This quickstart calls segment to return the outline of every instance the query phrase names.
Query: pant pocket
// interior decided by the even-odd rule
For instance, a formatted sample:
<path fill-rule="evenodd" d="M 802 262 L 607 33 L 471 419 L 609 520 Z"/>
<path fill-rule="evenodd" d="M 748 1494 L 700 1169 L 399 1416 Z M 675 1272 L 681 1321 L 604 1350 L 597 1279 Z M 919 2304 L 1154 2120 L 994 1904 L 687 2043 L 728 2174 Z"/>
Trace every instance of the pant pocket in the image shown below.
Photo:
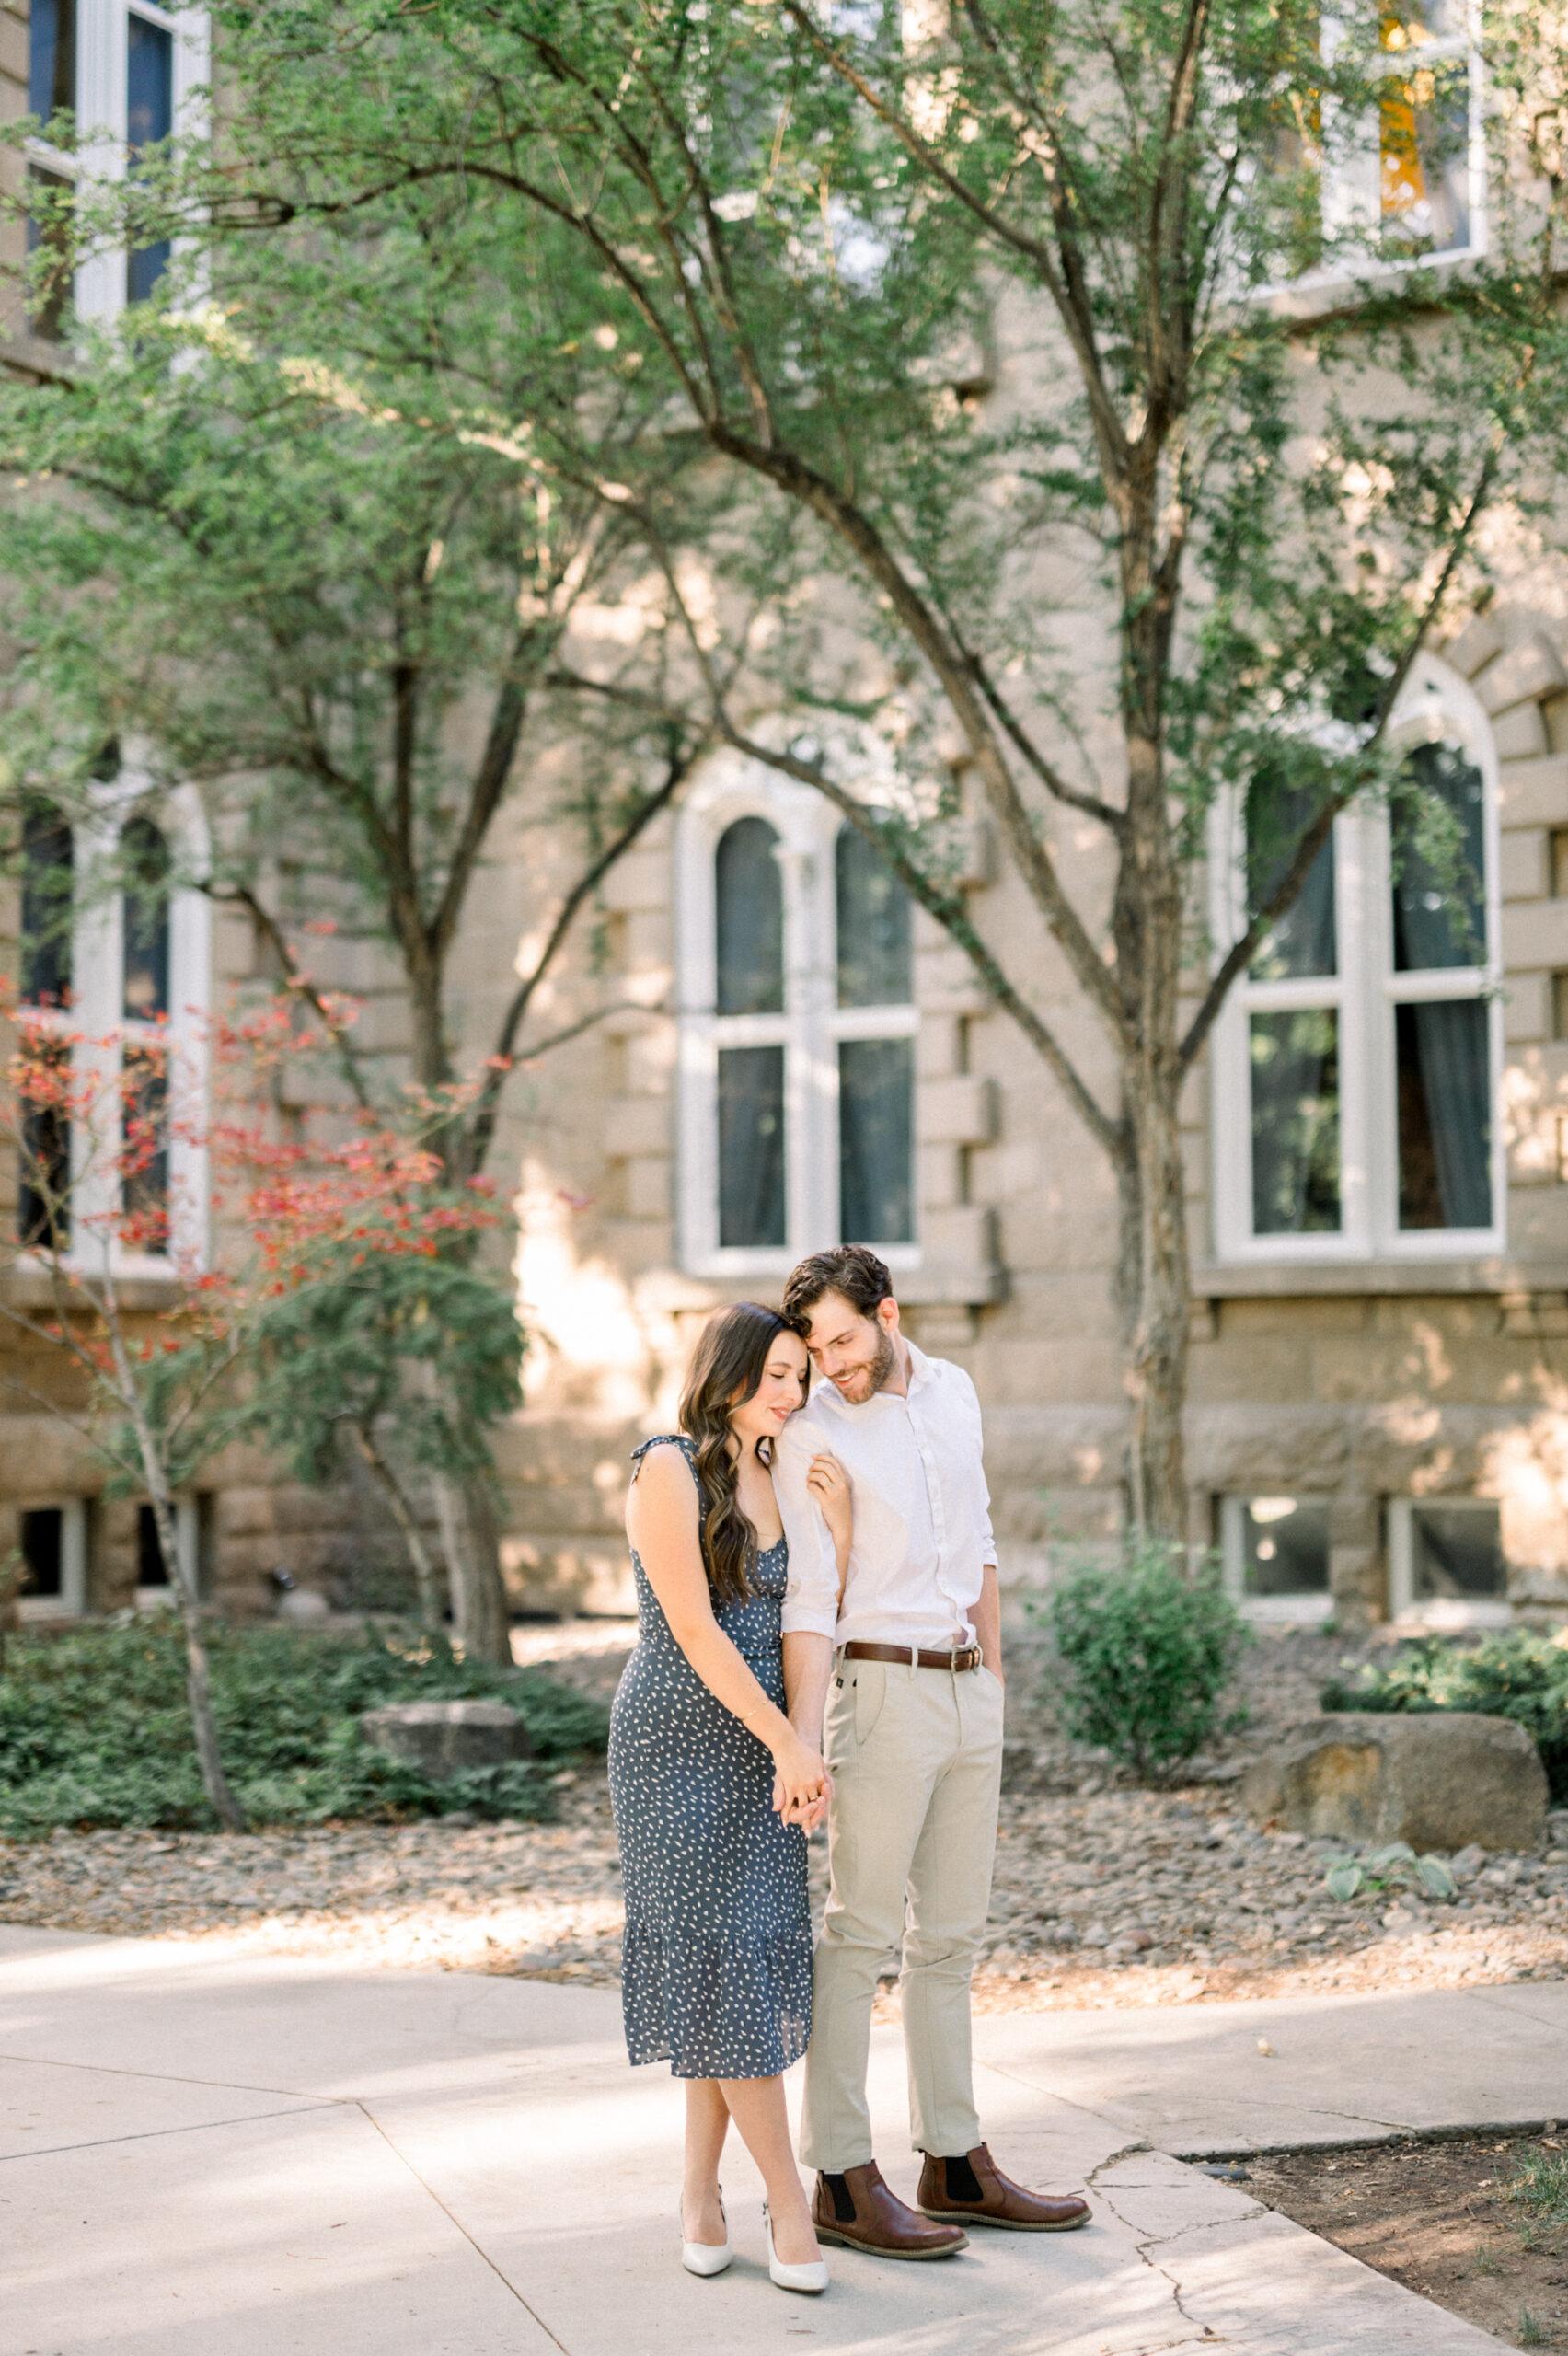
<path fill-rule="evenodd" d="M 830 1772 L 836 1771 L 856 1747 L 855 1726 L 856 1693 L 852 1670 L 847 1665 L 835 1671 L 829 1689 L 824 1722 L 824 1760 Z"/>
<path fill-rule="evenodd" d="M 882 1712 L 887 1692 L 887 1669 L 884 1663 L 864 1660 L 855 1663 L 854 1731 L 857 1746 L 863 1746 L 874 1730 Z"/>

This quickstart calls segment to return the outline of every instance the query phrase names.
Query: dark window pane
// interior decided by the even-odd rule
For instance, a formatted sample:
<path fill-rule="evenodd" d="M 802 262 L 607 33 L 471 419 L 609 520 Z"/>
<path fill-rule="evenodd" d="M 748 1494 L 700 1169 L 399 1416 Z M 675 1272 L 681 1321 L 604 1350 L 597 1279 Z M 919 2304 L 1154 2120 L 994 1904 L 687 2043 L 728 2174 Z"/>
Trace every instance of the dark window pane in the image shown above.
<path fill-rule="evenodd" d="M 170 925 L 169 893 L 170 857 L 165 837 L 150 821 L 139 817 L 129 821 L 121 838 L 125 887 L 122 895 L 123 1017 L 129 1021 L 152 1021 L 169 1012 Z"/>
<path fill-rule="evenodd" d="M 847 1242 L 894 1243 L 914 1241 L 912 1168 L 914 1072 L 914 1042 L 905 1039 L 845 1041 L 839 1045 L 840 1238 Z"/>
<path fill-rule="evenodd" d="M 127 135 L 133 168 L 147 145 L 170 137 L 173 126 L 173 35 L 133 12 L 127 17 Z M 127 301 L 145 301 L 168 264 L 170 247 L 167 239 L 131 252 L 127 264 Z"/>
<path fill-rule="evenodd" d="M 1391 816 L 1395 968 L 1401 972 L 1481 965 L 1486 961 L 1484 790 L 1482 773 L 1454 745 L 1421 745 L 1407 760 Z"/>
<path fill-rule="evenodd" d="M 774 828 L 755 816 L 735 822 L 720 839 L 716 858 L 717 935 L 717 1010 L 720 1015 L 781 1012 L 784 1005 L 782 878 L 774 852 L 778 837 Z"/>
<path fill-rule="evenodd" d="M 27 247 L 32 276 L 28 323 L 30 332 L 44 341 L 60 341 L 74 284 L 69 214 L 74 196 L 73 184 L 62 176 L 30 166 L 27 174 L 29 201 L 27 225 Z"/>
<path fill-rule="evenodd" d="M 1252 1015 L 1250 1040 L 1251 1052 L 1253 1229 L 1258 1235 L 1339 1231 L 1341 1223 L 1337 1014 L 1331 1009 Z"/>
<path fill-rule="evenodd" d="M 171 1583 L 159 1539 L 155 1510 L 150 1503 L 141 1505 L 138 1509 L 137 1536 L 137 1588 L 167 1587 Z"/>
<path fill-rule="evenodd" d="M 57 1507 L 25 1511 L 20 1518 L 20 1546 L 27 1571 L 25 1592 L 31 1596 L 59 1598 L 63 1591 L 63 1512 Z"/>
<path fill-rule="evenodd" d="M 32 803 L 23 817 L 21 905 L 21 975 L 23 1000 L 35 1006 L 63 1007 L 69 1000 L 72 981 L 74 849 L 72 830 L 52 804 Z"/>
<path fill-rule="evenodd" d="M 1412 1508 L 1412 1568 L 1413 1600 L 1468 1599 L 1505 1596 L 1506 1577 L 1498 1508 L 1421 1504 Z"/>
<path fill-rule="evenodd" d="M 1490 1046 L 1488 1011 L 1484 1001 L 1471 999 L 1426 1005 L 1402 1005 L 1396 1008 L 1401 1229 L 1488 1228 L 1492 1223 Z"/>
<path fill-rule="evenodd" d="M 840 829 L 836 850 L 836 883 L 838 1004 L 842 1007 L 908 1003 L 912 996 L 909 897 L 874 846 L 847 823 Z"/>
<path fill-rule="evenodd" d="M 1291 1497 L 1255 1497 L 1243 1501 L 1244 1588 L 1247 1595 L 1262 1597 L 1328 1592 L 1329 1588 L 1329 1538 L 1327 1504 L 1305 1504 Z"/>
<path fill-rule="evenodd" d="M 76 0 L 32 0 L 29 19 L 29 111 L 46 121 L 56 113 L 75 110 Z"/>
<path fill-rule="evenodd" d="M 721 1050 L 718 1057 L 720 1243 L 726 1247 L 783 1246 L 787 1239 L 785 1163 L 784 1054 L 782 1045 Z"/>
<path fill-rule="evenodd" d="M 166 1253 L 168 1241 L 168 1165 L 167 1072 L 162 1053 L 130 1049 L 124 1055 L 121 1081 L 122 1129 L 121 1170 L 123 1225 L 122 1240 L 130 1250 Z"/>
<path fill-rule="evenodd" d="M 1331 833 L 1291 907 L 1283 914 L 1251 966 L 1252 976 L 1262 979 L 1334 975 L 1337 971 L 1334 844 Z M 1320 807 L 1320 797 L 1262 775 L 1249 789 L 1246 805 L 1247 907 L 1250 917 L 1265 905 L 1288 871 L 1306 831 Z"/>
<path fill-rule="evenodd" d="M 18 1175 L 17 1238 L 29 1249 L 64 1251 L 69 1245 L 71 1227 L 70 1048 L 62 1042 L 32 1042 L 19 1086 L 23 1097 Z"/>

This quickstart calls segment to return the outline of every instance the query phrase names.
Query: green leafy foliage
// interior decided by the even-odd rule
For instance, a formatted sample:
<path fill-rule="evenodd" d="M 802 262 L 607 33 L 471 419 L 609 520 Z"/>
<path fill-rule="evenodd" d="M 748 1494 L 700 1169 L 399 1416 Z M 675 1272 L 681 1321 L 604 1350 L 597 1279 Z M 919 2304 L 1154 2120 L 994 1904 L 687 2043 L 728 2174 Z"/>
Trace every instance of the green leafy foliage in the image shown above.
<path fill-rule="evenodd" d="M 312 1823 L 340 1818 L 388 1819 L 465 1810 L 486 1818 L 548 1816 L 551 1764 L 605 1748 L 608 1721 L 600 1704 L 538 1670 L 502 1671 L 457 1657 L 444 1639 L 383 1630 L 345 1641 L 280 1628 L 216 1634 L 211 1651 L 214 1710 L 229 1777 L 249 1819 L 265 1823 Z M 14 1643 L 0 1687 L 0 1829 L 14 1836 L 39 1836 L 57 1825 L 206 1827 L 214 1819 L 203 1796 L 186 1703 L 184 1654 L 177 1625 L 144 1619 L 44 1641 Z M 531 1735 L 534 1758 L 436 1783 L 367 1744 L 356 1723 L 361 1713 L 386 1702 L 450 1698 L 501 1698 L 515 1707 Z"/>
<path fill-rule="evenodd" d="M 487 1267 L 468 1261 L 367 1253 L 350 1237 L 329 1239 L 316 1253 L 309 1278 L 269 1304 L 259 1323 L 259 1376 L 250 1400 L 255 1429 L 303 1480 L 320 1484 L 341 1474 L 337 1429 L 346 1418 L 370 1428 L 391 1417 L 401 1452 L 421 1467 L 460 1472 L 489 1466 L 483 1434 L 515 1406 L 524 1337 L 512 1294 Z M 412 1388 L 406 1376 L 423 1367 L 435 1378 L 427 1388 Z"/>
<path fill-rule="evenodd" d="M 1457 1894 L 1457 1885 L 1451 1873 L 1439 1858 L 1431 1854 L 1418 1856 L 1410 1844 L 1395 1842 L 1360 1860 L 1349 1855 L 1329 1860 L 1324 1878 L 1332 1895 L 1345 1902 L 1360 1895 L 1379 1897 L 1400 1888 L 1417 1887 L 1433 1899 L 1450 1900 Z"/>
<path fill-rule="evenodd" d="M 1182 1574 L 1175 1551 L 1155 1541 L 1134 1541 L 1121 1564 L 1109 1570 L 1088 1561 L 1068 1571 L 1052 1593 L 1046 1613 L 1057 1657 L 1047 1674 L 1046 1693 L 1072 1738 L 1103 1748 L 1146 1780 L 1160 1776 L 1193 1756 L 1211 1735 L 1243 1724 L 1244 1711 L 1222 1718 L 1221 1703 L 1249 1631 L 1209 1565 L 1190 1579 Z"/>
<path fill-rule="evenodd" d="M 1385 1663 L 1366 1665 L 1355 1681 L 1335 1679 L 1323 1689 L 1320 1705 L 1327 1711 L 1418 1712 L 1458 1710 L 1506 1716 L 1521 1726 L 1537 1740 L 1555 1802 L 1568 1801 L 1568 1651 L 1555 1639 L 1532 1631 L 1517 1630 L 1490 1637 L 1472 1646 L 1436 1637 L 1424 1638 L 1400 1647 Z"/>

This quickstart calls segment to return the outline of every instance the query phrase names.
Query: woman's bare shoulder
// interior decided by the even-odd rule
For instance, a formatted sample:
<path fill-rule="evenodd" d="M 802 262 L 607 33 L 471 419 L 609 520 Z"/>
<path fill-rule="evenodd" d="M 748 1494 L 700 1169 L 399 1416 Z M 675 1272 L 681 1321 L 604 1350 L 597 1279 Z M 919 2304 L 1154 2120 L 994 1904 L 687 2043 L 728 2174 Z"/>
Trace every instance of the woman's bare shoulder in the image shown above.
<path fill-rule="evenodd" d="M 698 1500 L 695 1472 L 683 1446 L 672 1437 L 666 1441 L 652 1441 L 638 1453 L 628 1505 L 640 1495 L 649 1504 L 666 1508 L 684 1501 L 695 1515 Z"/>

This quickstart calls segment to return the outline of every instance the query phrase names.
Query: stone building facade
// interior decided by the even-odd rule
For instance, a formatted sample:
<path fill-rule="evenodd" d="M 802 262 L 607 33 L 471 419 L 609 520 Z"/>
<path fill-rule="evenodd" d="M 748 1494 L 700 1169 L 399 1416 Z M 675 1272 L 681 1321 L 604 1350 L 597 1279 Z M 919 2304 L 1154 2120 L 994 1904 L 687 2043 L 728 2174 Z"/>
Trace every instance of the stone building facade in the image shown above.
<path fill-rule="evenodd" d="M 792 1258 L 846 1231 L 883 1247 L 914 1337 L 971 1369 L 983 1402 L 1004 1588 L 1014 1600 L 1045 1580 L 1063 1546 L 1112 1534 L 1120 1520 L 1124 1413 L 1113 1288 L 1116 1210 L 1112 1178 L 1044 1068 L 944 935 L 889 890 L 812 792 L 724 753 L 609 877 L 599 909 L 539 1011 L 552 1021 L 618 1009 L 513 1086 L 494 1167 L 516 1195 L 518 1291 L 531 1334 L 524 1406 L 500 1436 L 506 1576 L 518 1611 L 620 1612 L 630 1600 L 620 1519 L 629 1448 L 670 1421 L 691 1338 L 715 1302 L 776 1296 Z M 1260 1616 L 1472 1623 L 1568 1612 L 1568 572 L 1525 548 L 1500 558 L 1501 594 L 1424 657 L 1401 700 L 1395 733 L 1450 801 L 1477 878 L 1467 921 L 1437 916 L 1391 847 L 1386 813 L 1347 814 L 1294 923 L 1237 995 L 1194 1076 L 1185 1105 L 1194 1322 L 1189 1445 L 1193 1544 L 1219 1547 L 1228 1580 Z M 152 1589 L 144 1517 L 134 1499 L 102 1500 L 87 1459 L 47 1416 L 0 1412 L 0 1550 L 19 1536 L 44 1570 L 34 1611 L 107 1611 Z M 266 1611 L 276 1567 L 345 1595 L 394 1549 L 367 1496 L 306 1495 L 240 1455 L 215 1462 L 185 1519 L 213 1592 L 237 1612 Z M 457 993 L 466 1048 L 484 1053 L 525 944 L 548 916 L 554 853 L 503 815 L 458 950 Z M 1091 1028 L 1020 889 L 977 819 L 962 879 L 975 923 L 1093 1072 Z M 148 34 L 191 25 L 140 0 L 80 0 L 77 38 L 110 82 Z M 395 1057 L 405 1011 L 369 944 L 345 936 L 325 977 L 367 997 L 367 1035 Z M 21 110 L 40 23 L 64 24 L 63 0 L 0 0 L 0 110 Z M 1220 811 L 1210 843 L 1211 929 L 1223 941 L 1247 862 L 1244 812 Z M 215 998 L 261 970 L 249 928 L 218 915 L 202 930 L 202 987 Z M 1097 838 L 1058 815 L 1052 839 L 1070 891 L 1091 909 L 1109 885 Z M 0 365 L 42 376 L 62 365 L 59 345 L 16 314 L 0 322 Z M 1005 408 L 1040 359 L 1036 327 L 1002 324 L 992 398 Z M 141 1274 L 143 1307 L 158 1313 L 156 1272 Z M 110 281 L 77 298 L 113 307 Z"/>

